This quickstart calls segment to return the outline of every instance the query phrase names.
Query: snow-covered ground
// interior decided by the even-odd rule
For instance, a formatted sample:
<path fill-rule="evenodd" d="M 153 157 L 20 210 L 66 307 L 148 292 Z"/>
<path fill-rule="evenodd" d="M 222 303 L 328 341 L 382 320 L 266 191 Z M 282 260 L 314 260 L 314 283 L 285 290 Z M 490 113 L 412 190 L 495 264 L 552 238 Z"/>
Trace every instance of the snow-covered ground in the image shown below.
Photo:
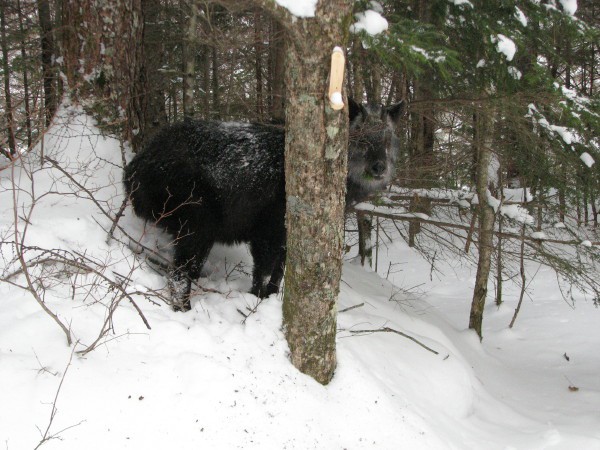
<path fill-rule="evenodd" d="M 48 132 L 43 151 L 71 175 L 72 179 L 47 162 L 41 169 L 32 155 L 16 165 L 18 239 L 25 233 L 25 259 L 38 258 L 29 273 L 44 302 L 69 328 L 77 344 L 69 347 L 63 332 L 23 287 L 27 282 L 14 259 L 13 171 L 0 171 L 0 269 L 7 281 L 0 283 L 0 445 L 9 450 L 35 448 L 45 435 L 50 438 L 40 448 L 75 449 L 253 449 L 600 449 L 600 313 L 589 300 L 577 299 L 574 309 L 561 298 L 553 272 L 542 267 L 537 274 L 514 328 L 507 329 L 518 297 L 518 289 L 505 287 L 505 304 L 499 309 L 490 301 L 485 314 L 483 344 L 467 328 L 474 271 L 448 261 L 431 277 L 429 265 L 401 241 L 390 242 L 379 254 L 380 277 L 349 260 L 345 265 L 339 308 L 338 368 L 331 384 L 323 387 L 294 369 L 287 359 L 287 346 L 281 330 L 281 299 L 274 296 L 260 303 L 248 293 L 251 259 L 244 247 L 213 249 L 202 284 L 216 291 L 196 296 L 189 313 L 175 313 L 149 291 L 164 288 L 164 279 L 140 261 L 127 246 L 128 239 L 118 229 L 110 243 L 105 239 L 112 223 L 99 207 L 116 214 L 122 201 L 120 148 L 118 141 L 101 136 L 91 120 L 74 107 L 63 109 L 57 125 Z M 127 211 L 120 223 L 128 233 L 151 242 L 155 234 Z M 112 308 L 121 295 L 117 285 L 137 293 Z M 355 333 L 385 327 L 413 337 L 418 343 L 394 332 Z M 54 262 L 65 255 L 82 264 L 78 268 Z M 100 338 L 95 349 L 83 355 L 79 353 Z M 31 211 L 31 172 L 36 203 Z M 41 249 L 60 249 L 71 253 L 42 253 Z M 109 332 L 101 336 L 105 322 Z"/>

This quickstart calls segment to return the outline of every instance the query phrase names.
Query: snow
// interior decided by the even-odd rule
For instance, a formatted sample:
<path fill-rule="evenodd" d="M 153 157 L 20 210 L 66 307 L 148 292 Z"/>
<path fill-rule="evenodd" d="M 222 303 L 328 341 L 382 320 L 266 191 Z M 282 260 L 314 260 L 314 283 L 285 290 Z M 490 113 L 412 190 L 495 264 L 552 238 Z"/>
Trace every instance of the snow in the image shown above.
<path fill-rule="evenodd" d="M 493 196 L 489 190 L 487 190 L 487 204 L 495 211 L 493 212 L 497 212 L 501 204 L 501 201 Z"/>
<path fill-rule="evenodd" d="M 410 48 L 412 51 L 421 55 L 427 59 L 433 61 L 437 63 L 441 63 L 442 62 L 446 59 L 444 55 L 438 54 L 437 56 L 432 54 L 424 49 L 413 45 L 411 45 Z"/>
<path fill-rule="evenodd" d="M 572 131 L 567 128 L 568 127 L 554 125 L 550 125 L 549 128 L 550 129 L 558 134 L 567 145 L 569 145 L 575 141 L 576 141 L 575 135 L 574 135 Z"/>
<path fill-rule="evenodd" d="M 370 4 L 370 9 L 380 14 L 383 14 L 384 12 L 383 6 L 378 2 L 373 0 L 372 0 L 368 3 Z"/>
<path fill-rule="evenodd" d="M 590 103 L 590 99 L 587 97 L 579 95 L 575 89 L 570 89 L 565 86 L 561 86 L 557 83 L 554 83 L 554 85 L 557 89 L 559 88 L 564 96 L 570 100 L 579 104 L 586 105 Z"/>
<path fill-rule="evenodd" d="M 359 266 L 351 253 L 345 261 L 338 310 L 338 367 L 332 383 L 323 387 L 291 366 L 281 326 L 281 298 L 275 295 L 261 302 L 247 292 L 252 282 L 246 272 L 251 263 L 246 247 L 218 247 L 211 253 L 201 285 L 219 292 L 200 292 L 192 301 L 192 312 L 175 313 L 156 294 L 164 291 L 164 279 L 128 250 L 126 237 L 119 230 L 108 244 L 105 235 L 112 223 L 74 182 L 85 185 L 103 208 L 115 214 L 122 200 L 119 141 L 101 135 L 92 120 L 75 107 L 66 107 L 46 134 L 45 151 L 73 176 L 72 181 L 50 164 L 39 167 L 36 150 L 14 167 L 20 217 L 26 218 L 29 211 L 32 172 L 37 200 L 26 229 L 22 218 L 18 222 L 27 244 L 76 252 L 105 267 L 102 274 L 115 281 L 119 275 L 131 280 L 128 289 L 140 312 L 125 298 L 112 312 L 109 331 L 96 349 L 83 356 L 76 353 L 99 337 L 115 294 L 93 274 L 49 263 L 30 268 L 32 275 L 44 273 L 44 303 L 70 327 L 77 344 L 67 347 L 63 333 L 27 292 L 9 283 L 0 283 L 0 398 L 5 411 L 0 416 L 0 440 L 7 449 L 35 448 L 49 424 L 54 401 L 56 408 L 49 432 L 56 437 L 41 445 L 42 449 L 250 449 L 363 449 L 460 450 L 600 449 L 600 368 L 598 310 L 575 291 L 576 307 L 562 300 L 552 270 L 528 266 L 531 298 L 527 296 L 514 328 L 507 328 L 518 298 L 518 287 L 505 283 L 505 303 L 497 308 L 490 299 L 486 307 L 482 342 L 466 327 L 475 271 L 452 260 L 438 262 L 438 272 L 402 241 L 392 226 L 379 241 L 379 274 Z M 11 169 L 0 171 L 0 237 L 9 242 L 13 216 Z M 119 223 L 134 237 L 142 236 L 145 244 L 166 238 L 134 217 L 129 209 Z M 0 271 L 13 271 L 12 245 L 1 245 Z M 434 353 L 394 332 L 370 332 L 384 327 L 404 333 L 438 353 Z M 467 193 L 435 191 L 430 194 L 463 201 Z M 9 281 L 20 285 L 26 281 L 17 273 Z M 505 192 L 507 196 L 522 197 L 523 189 Z M 146 318 L 152 329 L 146 329 L 139 313 Z"/>
<path fill-rule="evenodd" d="M 565 144 L 569 145 L 580 141 L 580 135 L 574 130 L 568 127 L 550 124 L 546 118 L 541 114 L 534 104 L 528 104 L 528 112 L 525 117 L 531 117 L 534 122 L 550 132 L 551 136 L 555 133 L 559 135 Z M 582 160 L 587 163 L 590 160 L 582 155 Z"/>
<path fill-rule="evenodd" d="M 512 66 L 509 66 L 507 69 L 509 73 L 514 79 L 519 80 L 521 79 L 522 75 L 521 71 L 519 71 L 516 67 Z"/>
<path fill-rule="evenodd" d="M 458 6 L 462 5 L 466 5 L 471 7 L 472 8 L 473 8 L 473 4 L 468 0 L 447 0 L 451 3 Z"/>
<path fill-rule="evenodd" d="M 388 22 L 380 13 L 374 10 L 365 10 L 367 11 L 356 13 L 355 16 L 356 22 L 350 27 L 350 31 L 355 33 L 363 30 L 372 35 L 376 35 L 388 29 Z"/>
<path fill-rule="evenodd" d="M 525 27 L 527 26 L 528 22 L 528 20 L 524 13 L 517 7 L 515 7 L 515 16 L 520 23 Z"/>
<path fill-rule="evenodd" d="M 529 213 L 526 209 L 519 205 L 503 205 L 501 208 L 501 213 L 505 216 L 511 219 L 521 223 L 530 224 L 534 224 L 534 219 Z"/>
<path fill-rule="evenodd" d="M 564 10 L 567 14 L 572 16 L 576 13 L 577 9 L 577 0 L 559 0 Z"/>
<path fill-rule="evenodd" d="M 588 153 L 587 152 L 583 152 L 580 156 L 580 158 L 586 165 L 586 166 L 591 168 L 595 161 L 592 156 Z"/>
<path fill-rule="evenodd" d="M 504 54 L 507 60 L 508 61 L 512 61 L 516 52 L 516 46 L 513 40 L 502 34 L 498 34 L 492 38 L 492 42 L 496 42 L 496 47 L 498 52 Z"/>
<path fill-rule="evenodd" d="M 285 8 L 293 15 L 300 18 L 314 17 L 315 15 L 317 3 L 318 0 L 275 0 L 277 4 Z"/>
<path fill-rule="evenodd" d="M 488 185 L 497 186 L 499 181 L 498 177 L 500 166 L 500 161 L 497 154 L 491 153 L 490 161 L 487 169 L 488 175 Z"/>
<path fill-rule="evenodd" d="M 534 223 L 534 219 L 529 213 L 526 209 L 519 205 L 509 204 L 511 205 L 505 205 L 498 199 L 493 196 L 489 190 L 487 192 L 487 203 L 497 214 L 498 210 L 503 216 L 513 220 L 517 222 L 526 224 L 530 224 Z M 541 237 L 536 238 L 541 240 Z M 472 203 L 476 203 L 475 201 Z"/>

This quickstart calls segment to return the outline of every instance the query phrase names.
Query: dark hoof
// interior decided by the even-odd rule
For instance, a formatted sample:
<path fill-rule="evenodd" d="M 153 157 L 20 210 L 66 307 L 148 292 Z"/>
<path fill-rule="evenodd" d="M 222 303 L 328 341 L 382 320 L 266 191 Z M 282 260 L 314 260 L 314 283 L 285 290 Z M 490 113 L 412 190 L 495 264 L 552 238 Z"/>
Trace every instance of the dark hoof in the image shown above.
<path fill-rule="evenodd" d="M 191 304 L 189 300 L 190 299 L 180 302 L 174 302 L 173 305 L 173 310 L 177 312 L 181 311 L 182 312 L 186 312 L 191 310 Z"/>

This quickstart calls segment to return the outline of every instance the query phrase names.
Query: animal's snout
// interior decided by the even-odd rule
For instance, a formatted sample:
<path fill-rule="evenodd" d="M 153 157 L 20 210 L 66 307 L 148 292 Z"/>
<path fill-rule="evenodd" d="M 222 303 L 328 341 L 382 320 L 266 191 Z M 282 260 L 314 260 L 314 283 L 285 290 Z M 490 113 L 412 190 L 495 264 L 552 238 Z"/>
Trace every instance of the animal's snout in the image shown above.
<path fill-rule="evenodd" d="M 386 170 L 386 165 L 385 163 L 381 161 L 376 161 L 371 167 L 371 171 L 374 177 L 380 177 L 383 175 Z"/>

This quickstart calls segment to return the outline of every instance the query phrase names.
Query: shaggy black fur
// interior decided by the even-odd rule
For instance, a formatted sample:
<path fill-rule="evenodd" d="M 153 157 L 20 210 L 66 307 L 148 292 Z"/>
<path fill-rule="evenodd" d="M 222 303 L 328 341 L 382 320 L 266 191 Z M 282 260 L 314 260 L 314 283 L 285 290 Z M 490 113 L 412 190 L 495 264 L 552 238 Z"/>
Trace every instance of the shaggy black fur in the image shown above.
<path fill-rule="evenodd" d="M 175 238 L 174 270 L 170 277 L 170 285 L 176 309 L 190 309 L 189 297 L 192 279 L 197 279 L 214 242 L 228 244 L 248 242 L 254 262 L 252 293 L 262 298 L 277 292 L 284 272 L 286 236 L 285 224 L 284 131 L 278 126 L 225 122 L 187 120 L 165 128 L 155 136 L 145 149 L 135 156 L 125 169 L 124 183 L 136 215 L 155 222 Z M 355 203 L 384 188 L 392 179 L 399 143 L 392 129 L 403 110 L 402 103 L 387 108 L 363 106 L 351 101 L 350 113 L 351 127 L 349 147 L 349 163 L 347 204 Z"/>

